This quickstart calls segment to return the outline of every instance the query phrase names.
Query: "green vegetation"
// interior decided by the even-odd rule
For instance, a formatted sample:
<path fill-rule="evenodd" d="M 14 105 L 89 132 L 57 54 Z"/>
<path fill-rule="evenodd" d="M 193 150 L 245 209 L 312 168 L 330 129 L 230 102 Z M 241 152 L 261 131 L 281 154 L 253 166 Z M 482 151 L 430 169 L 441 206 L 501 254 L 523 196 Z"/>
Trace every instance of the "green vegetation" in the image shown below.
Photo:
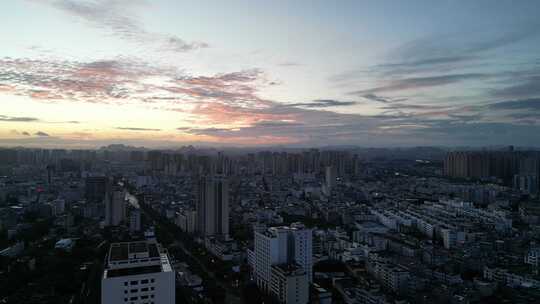
<path fill-rule="evenodd" d="M 54 249 L 55 241 L 49 240 L 37 243 L 19 259 L 2 259 L 2 269 L 9 270 L 0 275 L 0 283 L 1 289 L 0 298 L 7 298 L 9 303 L 68 303 L 72 300 L 76 303 L 87 302 L 77 298 L 81 291 L 81 287 L 88 277 L 89 267 L 95 272 L 92 266 L 100 261 L 95 259 L 97 243 L 87 240 L 78 240 L 71 253 Z M 102 268 L 98 265 L 97 269 Z"/>

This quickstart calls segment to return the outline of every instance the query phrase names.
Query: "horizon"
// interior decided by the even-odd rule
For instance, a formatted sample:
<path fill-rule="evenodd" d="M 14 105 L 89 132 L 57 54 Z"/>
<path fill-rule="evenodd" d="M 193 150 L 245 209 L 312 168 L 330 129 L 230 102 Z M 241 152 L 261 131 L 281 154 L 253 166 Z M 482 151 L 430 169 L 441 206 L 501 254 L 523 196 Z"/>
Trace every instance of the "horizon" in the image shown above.
<path fill-rule="evenodd" d="M 306 149 L 310 147 L 347 146 L 390 148 L 425 147 L 540 147 L 540 22 L 537 15 L 540 5 L 539 1 L 474 1 L 449 1 L 442 3 L 427 1 L 343 1 L 337 5 L 326 1 L 264 2 L 230 1 L 226 2 L 122 1 L 27 0 L 4 2 L 0 15 L 5 24 L 0 30 L 0 99 L 0 147 L 94 149 L 113 144 L 121 144 L 152 149 L 172 149 L 187 145 L 244 149 L 272 147 Z"/>
<path fill-rule="evenodd" d="M 243 151 L 248 152 L 257 152 L 280 151 L 284 152 L 305 151 L 315 150 L 320 151 L 358 151 L 381 150 L 387 150 L 408 151 L 418 149 L 426 149 L 437 150 L 448 153 L 454 151 L 507 151 L 526 152 L 539 151 L 540 148 L 532 146 L 499 145 L 483 146 L 445 146 L 441 145 L 437 146 L 372 146 L 346 145 L 303 146 L 269 145 L 246 146 L 230 145 L 195 145 L 189 144 L 174 146 L 152 147 L 128 145 L 120 143 L 114 143 L 92 148 L 78 147 L 49 147 L 51 148 L 36 146 L 0 146 L 0 150 L 15 150 L 19 149 L 38 150 L 55 150 L 78 151 L 141 151 L 147 152 L 154 151 L 173 152 L 188 149 L 192 149 L 196 151 L 207 151 L 211 150 L 219 152 L 239 152 Z"/>

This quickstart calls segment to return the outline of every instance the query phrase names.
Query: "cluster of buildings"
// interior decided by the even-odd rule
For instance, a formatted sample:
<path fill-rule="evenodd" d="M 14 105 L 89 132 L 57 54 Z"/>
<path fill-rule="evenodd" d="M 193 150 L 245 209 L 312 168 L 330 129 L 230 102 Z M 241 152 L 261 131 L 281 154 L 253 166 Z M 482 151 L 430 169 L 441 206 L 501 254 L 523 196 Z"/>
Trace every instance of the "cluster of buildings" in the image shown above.
<path fill-rule="evenodd" d="M 527 194 L 532 194 L 537 195 L 540 189 L 540 153 L 535 151 L 533 152 L 514 151 L 512 146 L 506 151 L 465 151 L 449 152 L 444 161 L 444 173 L 448 176 L 456 178 L 460 178 L 480 180 L 499 180 Z"/>
<path fill-rule="evenodd" d="M 536 297 L 540 288 L 539 264 L 540 254 L 540 203 L 537 196 L 538 155 L 534 151 L 477 151 L 451 152 L 442 158 L 436 154 L 386 153 L 348 150 L 234 151 L 223 152 L 187 147 L 173 151 L 149 151 L 121 146 L 94 151 L 0 150 L 0 225 L 12 239 L 0 252 L 13 259 L 24 255 L 29 244 L 16 242 L 19 234 L 33 224 L 24 221 L 28 214 L 49 220 L 58 228 L 54 240 L 58 250 L 69 251 L 80 243 L 78 239 L 91 237 L 106 245 L 105 263 L 101 278 L 103 303 L 173 303 L 178 290 L 187 290 L 210 302 L 205 289 L 208 283 L 197 272 L 198 267 L 171 255 L 153 233 L 142 234 L 155 220 L 145 221 L 145 207 L 179 231 L 172 242 L 192 241 L 205 250 L 216 267 L 226 265 L 226 276 L 236 278 L 235 287 L 254 286 L 263 295 L 281 303 L 329 303 L 333 301 L 349 303 L 474 303 L 490 297 L 511 296 L 517 304 L 521 296 Z M 201 253 L 187 246 L 192 259 Z M 427 159 L 418 159 L 417 155 L 435 155 Z"/>

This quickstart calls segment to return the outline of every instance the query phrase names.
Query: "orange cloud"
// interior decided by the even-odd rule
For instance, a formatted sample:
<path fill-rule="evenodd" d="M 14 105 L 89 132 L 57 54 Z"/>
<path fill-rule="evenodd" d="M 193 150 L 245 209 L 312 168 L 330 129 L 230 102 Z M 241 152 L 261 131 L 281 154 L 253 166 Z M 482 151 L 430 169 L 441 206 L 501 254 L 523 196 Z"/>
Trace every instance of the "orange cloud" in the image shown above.
<path fill-rule="evenodd" d="M 283 114 L 265 113 L 259 109 L 232 106 L 220 103 L 205 103 L 196 107 L 190 112 L 200 118 L 200 122 L 203 123 L 215 125 L 242 126 L 250 126 L 262 121 L 287 120 L 295 120 L 296 116 L 293 114 Z"/>
<path fill-rule="evenodd" d="M 16 91 L 16 88 L 15 87 L 10 85 L 6 85 L 0 84 L 0 92 L 12 92 Z"/>

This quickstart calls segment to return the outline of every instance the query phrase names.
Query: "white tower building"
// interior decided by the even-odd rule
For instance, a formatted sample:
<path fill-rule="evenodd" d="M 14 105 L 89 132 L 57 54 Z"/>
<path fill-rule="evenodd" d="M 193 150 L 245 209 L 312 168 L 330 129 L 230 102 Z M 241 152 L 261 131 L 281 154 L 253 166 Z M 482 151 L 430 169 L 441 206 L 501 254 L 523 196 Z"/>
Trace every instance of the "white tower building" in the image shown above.
<path fill-rule="evenodd" d="M 278 288 L 275 282 L 283 282 L 283 276 L 288 273 L 295 276 L 299 276 L 303 274 L 308 283 L 312 281 L 312 233 L 311 229 L 306 229 L 302 224 L 293 224 L 289 227 L 273 227 L 261 232 L 255 232 L 255 246 L 253 252 L 247 252 L 250 258 L 253 275 L 258 286 L 266 293 L 272 293 L 279 297 L 278 293 L 283 293 L 284 291 Z M 292 265 L 296 265 L 295 271 L 279 271 L 273 270 L 272 266 L 278 266 L 282 269 L 292 269 Z M 282 278 L 272 278 L 279 274 Z M 281 286 L 291 286 L 285 284 Z M 301 284 L 298 286 L 305 286 Z"/>

